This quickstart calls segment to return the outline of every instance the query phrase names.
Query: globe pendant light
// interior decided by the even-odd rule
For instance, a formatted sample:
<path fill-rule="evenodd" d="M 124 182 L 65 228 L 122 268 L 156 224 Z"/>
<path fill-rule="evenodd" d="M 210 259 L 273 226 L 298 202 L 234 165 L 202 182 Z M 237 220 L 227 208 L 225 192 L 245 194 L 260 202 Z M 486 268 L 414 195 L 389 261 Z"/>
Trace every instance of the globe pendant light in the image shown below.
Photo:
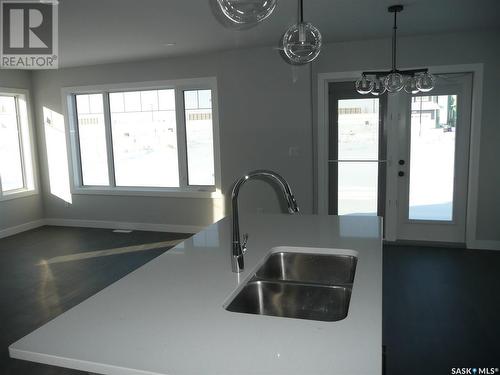
<path fill-rule="evenodd" d="M 416 86 L 420 92 L 427 92 L 431 91 L 434 87 L 435 79 L 430 73 L 426 72 L 420 75 L 419 75 L 417 79 L 416 80 Z"/>
<path fill-rule="evenodd" d="M 276 8 L 277 0 L 217 0 L 218 5 L 225 16 L 233 23 L 241 25 L 249 25 L 256 24 L 264 20 L 271 15 L 275 8 Z"/>
<path fill-rule="evenodd" d="M 391 73 L 385 78 L 384 84 L 388 92 L 393 93 L 400 91 L 403 87 L 405 83 L 403 76 L 399 73 L 395 71 Z"/>
<path fill-rule="evenodd" d="M 404 87 L 405 92 L 406 92 L 410 94 L 415 94 L 419 92 L 420 91 L 417 86 L 417 78 L 415 77 L 411 77 L 407 79 L 407 80 Z"/>
<path fill-rule="evenodd" d="M 394 20 L 392 40 L 392 67 L 390 71 L 381 71 L 363 72 L 355 85 L 358 93 L 363 94 L 371 93 L 376 96 L 381 95 L 385 92 L 394 93 L 400 92 L 404 88 L 406 92 L 413 94 L 420 92 L 429 92 L 434 88 L 435 82 L 434 76 L 428 72 L 428 69 L 422 69 L 400 70 L 397 67 L 397 14 L 404 9 L 402 5 L 395 5 L 388 8 L 388 11 L 394 15 Z"/>
<path fill-rule="evenodd" d="M 373 91 L 375 83 L 374 82 L 363 75 L 356 83 L 356 89 L 358 93 L 363 94 L 367 94 Z"/>
<path fill-rule="evenodd" d="M 374 83 L 373 89 L 370 92 L 371 94 L 375 96 L 379 96 L 383 94 L 387 91 L 387 89 L 385 85 L 385 81 L 382 79 L 376 79 L 372 82 Z M 360 91 L 358 90 L 357 90 L 358 92 Z"/>
<path fill-rule="evenodd" d="M 306 64 L 311 62 L 320 54 L 322 43 L 322 38 L 318 29 L 310 23 L 304 22 L 303 17 L 303 0 L 299 0 L 299 18 L 298 23 L 290 27 L 285 33 L 283 37 L 283 48 L 285 54 L 292 64 Z"/>

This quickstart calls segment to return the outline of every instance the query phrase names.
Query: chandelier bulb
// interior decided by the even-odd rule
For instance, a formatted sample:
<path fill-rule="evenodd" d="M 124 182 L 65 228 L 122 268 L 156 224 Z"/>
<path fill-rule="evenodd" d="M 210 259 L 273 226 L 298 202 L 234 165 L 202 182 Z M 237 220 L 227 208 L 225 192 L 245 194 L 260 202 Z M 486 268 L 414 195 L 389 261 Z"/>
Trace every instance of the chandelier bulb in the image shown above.
<path fill-rule="evenodd" d="M 356 91 L 361 94 L 366 95 L 364 94 L 369 94 L 373 90 L 375 85 L 374 81 L 366 77 L 366 75 L 362 75 L 355 83 Z"/>
<path fill-rule="evenodd" d="M 376 78 L 374 81 L 374 86 L 371 92 L 371 94 L 375 96 L 379 96 L 383 94 L 387 91 L 384 80 L 383 78 Z"/>
<path fill-rule="evenodd" d="M 425 72 L 425 73 L 419 75 L 416 81 L 416 86 L 420 92 L 427 92 L 431 91 L 434 87 L 435 83 L 435 79 L 433 75 L 429 72 Z"/>

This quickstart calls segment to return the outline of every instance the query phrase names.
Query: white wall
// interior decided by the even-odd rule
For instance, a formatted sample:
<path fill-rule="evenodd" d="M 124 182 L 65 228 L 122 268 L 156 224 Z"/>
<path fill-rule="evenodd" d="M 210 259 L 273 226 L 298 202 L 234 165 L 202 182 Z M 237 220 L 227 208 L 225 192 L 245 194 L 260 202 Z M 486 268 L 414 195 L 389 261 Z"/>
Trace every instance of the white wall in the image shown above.
<path fill-rule="evenodd" d="M 315 100 L 317 73 L 384 68 L 390 65 L 390 39 L 327 44 L 319 58 L 311 67 L 292 67 L 284 63 L 273 48 L 263 48 L 229 51 L 209 55 L 67 69 L 33 73 L 33 82 L 36 104 L 37 126 L 40 130 L 43 125 L 42 108 L 47 107 L 57 112 L 62 112 L 61 87 L 110 83 L 216 76 L 218 81 L 223 193 L 227 193 L 233 181 L 246 171 L 256 168 L 276 169 L 289 180 L 303 212 L 312 212 L 314 204 L 316 152 L 314 148 L 317 104 Z M 497 191 L 500 184 L 500 170 L 496 165 L 500 132 L 497 110 L 500 106 L 499 96 L 496 87 L 500 74 L 499 32 L 401 38 L 399 60 L 402 67 L 483 63 L 485 76 L 482 121 L 480 182 L 477 237 L 482 240 L 500 240 L 496 216 L 500 210 L 500 195 Z M 213 221 L 213 201 L 208 199 L 97 196 L 75 195 L 69 206 L 49 193 L 43 131 L 39 131 L 39 137 L 46 217 L 159 223 L 183 225 L 204 225 Z M 262 207 L 266 211 L 279 211 L 278 200 L 272 190 L 261 182 L 251 182 L 252 187 L 245 187 L 242 194 L 242 209 L 255 211 Z M 289 157 L 289 147 L 297 147 L 300 155 Z"/>
<path fill-rule="evenodd" d="M 311 214 L 313 203 L 312 178 L 312 145 L 310 79 L 310 67 L 293 67 L 286 65 L 273 48 L 238 50 L 202 56 L 107 65 L 39 72 L 34 73 L 33 83 L 36 100 L 35 104 L 41 156 L 42 182 L 45 193 L 45 216 L 49 218 L 60 218 L 188 225 L 204 225 L 213 222 L 214 202 L 210 199 L 80 195 L 73 195 L 71 205 L 50 194 L 43 126 L 43 106 L 62 114 L 61 87 L 109 83 L 149 81 L 213 76 L 217 76 L 218 88 L 221 143 L 222 191 L 227 194 L 233 181 L 247 171 L 259 168 L 266 168 L 276 170 L 289 180 L 303 212 Z M 273 212 L 280 210 L 279 200 L 272 189 L 261 181 L 251 181 L 242 190 L 242 210 Z M 289 157 L 289 146 L 298 147 L 300 155 Z"/>
<path fill-rule="evenodd" d="M 0 201 L 0 231 L 4 229 L 16 226 L 43 218 L 41 194 L 37 195 L 4 201 Z M 28 89 L 32 96 L 31 87 L 30 71 L 4 70 L 0 70 L 0 87 Z"/>

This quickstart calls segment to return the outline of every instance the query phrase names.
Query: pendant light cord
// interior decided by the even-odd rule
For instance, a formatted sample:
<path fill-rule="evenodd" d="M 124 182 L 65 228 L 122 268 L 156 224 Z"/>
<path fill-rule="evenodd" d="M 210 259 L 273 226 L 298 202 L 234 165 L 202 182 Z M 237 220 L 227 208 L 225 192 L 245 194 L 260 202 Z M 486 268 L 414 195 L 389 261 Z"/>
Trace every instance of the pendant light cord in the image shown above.
<path fill-rule="evenodd" d="M 394 12 L 394 24 L 393 28 L 392 47 L 392 71 L 395 72 L 396 70 L 396 64 L 397 44 L 397 34 L 396 36 L 397 30 L 397 12 L 398 11 Z"/>
<path fill-rule="evenodd" d="M 303 0 L 299 0 L 299 22 L 302 23 L 303 23 Z"/>

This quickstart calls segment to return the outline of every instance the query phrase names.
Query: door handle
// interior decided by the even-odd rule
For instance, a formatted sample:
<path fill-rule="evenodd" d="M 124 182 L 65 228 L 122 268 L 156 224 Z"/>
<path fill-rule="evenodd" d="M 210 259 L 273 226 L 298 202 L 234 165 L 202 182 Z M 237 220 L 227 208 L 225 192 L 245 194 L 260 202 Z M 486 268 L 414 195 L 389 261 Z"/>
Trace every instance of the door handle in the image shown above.
<path fill-rule="evenodd" d="M 399 166 L 400 165 L 404 165 L 405 164 L 405 160 L 401 159 L 398 161 Z"/>
<path fill-rule="evenodd" d="M 402 177 L 406 174 L 402 171 L 399 171 L 398 174 L 399 177 Z"/>

